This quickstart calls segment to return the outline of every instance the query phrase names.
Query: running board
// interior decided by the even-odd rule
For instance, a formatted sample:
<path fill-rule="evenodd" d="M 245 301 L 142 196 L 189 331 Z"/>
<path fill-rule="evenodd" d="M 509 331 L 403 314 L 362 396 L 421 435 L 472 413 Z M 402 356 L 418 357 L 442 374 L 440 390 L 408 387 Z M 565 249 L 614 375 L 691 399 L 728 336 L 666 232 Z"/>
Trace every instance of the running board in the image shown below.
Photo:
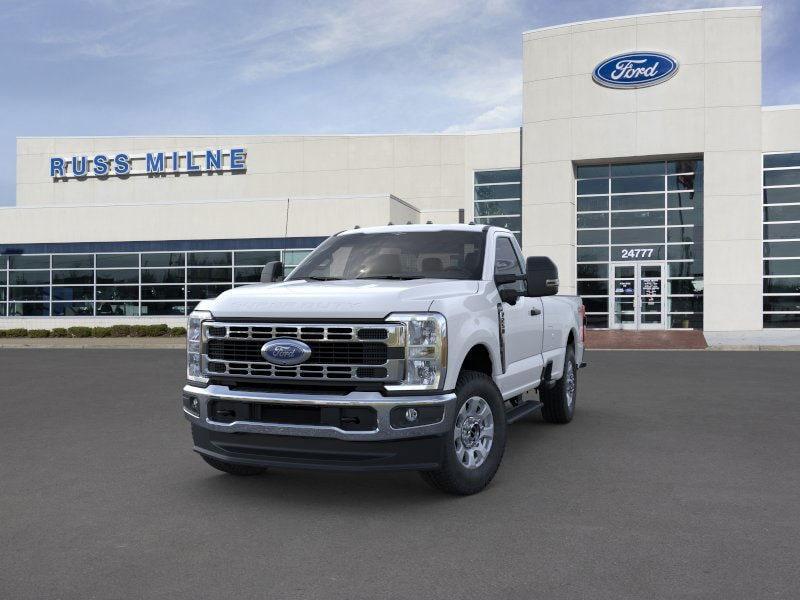
<path fill-rule="evenodd" d="M 513 423 L 531 414 L 543 406 L 542 402 L 534 400 L 530 400 L 506 412 L 506 422 L 509 424 Z"/>

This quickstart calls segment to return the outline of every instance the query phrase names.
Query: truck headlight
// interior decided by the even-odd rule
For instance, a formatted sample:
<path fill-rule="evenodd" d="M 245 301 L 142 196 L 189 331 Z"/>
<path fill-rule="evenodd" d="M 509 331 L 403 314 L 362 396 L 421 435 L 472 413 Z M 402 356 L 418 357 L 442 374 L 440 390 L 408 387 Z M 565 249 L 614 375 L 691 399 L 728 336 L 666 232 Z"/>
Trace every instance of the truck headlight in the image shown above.
<path fill-rule="evenodd" d="M 194 382 L 207 383 L 209 378 L 203 374 L 202 361 L 203 347 L 204 343 L 202 322 L 211 319 L 211 313 L 204 311 L 194 311 L 189 316 L 187 326 L 187 380 Z"/>
<path fill-rule="evenodd" d="M 447 360 L 447 338 L 446 321 L 443 315 L 436 313 L 417 313 L 413 314 L 393 314 L 386 318 L 390 321 L 405 323 L 406 336 L 405 343 L 405 353 L 406 359 L 405 378 L 402 384 L 394 386 L 385 386 L 390 390 L 426 390 L 439 389 L 444 382 Z"/>

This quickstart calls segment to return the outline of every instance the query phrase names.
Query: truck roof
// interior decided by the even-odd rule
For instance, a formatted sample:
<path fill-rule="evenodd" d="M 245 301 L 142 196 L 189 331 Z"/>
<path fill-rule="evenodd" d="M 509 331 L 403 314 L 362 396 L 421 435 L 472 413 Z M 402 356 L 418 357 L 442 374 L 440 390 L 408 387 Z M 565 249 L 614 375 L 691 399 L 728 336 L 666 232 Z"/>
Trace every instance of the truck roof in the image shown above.
<path fill-rule="evenodd" d="M 367 227 L 343 231 L 338 235 L 345 235 L 363 233 L 386 233 L 409 232 L 425 232 L 448 231 L 470 231 L 479 232 L 488 227 L 484 224 L 412 224 L 410 225 L 392 225 Z M 493 226 L 489 226 L 490 229 L 508 231 L 507 229 Z"/>

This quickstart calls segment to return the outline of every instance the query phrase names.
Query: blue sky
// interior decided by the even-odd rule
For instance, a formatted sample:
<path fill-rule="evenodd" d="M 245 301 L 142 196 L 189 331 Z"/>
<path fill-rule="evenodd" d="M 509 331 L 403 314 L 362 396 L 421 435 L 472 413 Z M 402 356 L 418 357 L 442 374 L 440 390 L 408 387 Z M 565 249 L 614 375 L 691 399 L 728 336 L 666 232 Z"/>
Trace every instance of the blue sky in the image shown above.
<path fill-rule="evenodd" d="M 288 1 L 191 2 L 187 0 L 87 1 L 0 0 L 0 48 L 3 55 L 0 132 L 0 204 L 14 204 L 16 136 L 322 133 L 428 132 L 515 127 L 521 123 L 521 33 L 527 29 L 573 21 L 637 13 L 704 7 L 752 5 L 754 0 L 520 0 Z M 795 0 L 764 1 L 763 104 L 800 104 L 800 78 L 795 57 L 800 56 L 800 3 Z"/>

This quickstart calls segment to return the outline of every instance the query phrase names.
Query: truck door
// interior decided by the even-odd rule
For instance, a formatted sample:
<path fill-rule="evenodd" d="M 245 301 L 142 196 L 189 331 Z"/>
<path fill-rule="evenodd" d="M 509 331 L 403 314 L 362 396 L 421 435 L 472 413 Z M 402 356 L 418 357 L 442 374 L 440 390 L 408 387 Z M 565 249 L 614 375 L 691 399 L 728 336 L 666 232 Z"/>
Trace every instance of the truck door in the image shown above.
<path fill-rule="evenodd" d="M 526 286 L 523 279 L 514 283 L 504 285 L 500 288 L 514 288 L 521 294 L 514 305 L 500 302 L 504 318 L 504 349 L 506 368 L 503 390 L 529 386 L 540 377 L 542 365 L 542 350 L 544 325 L 542 299 L 524 296 Z M 509 235 L 499 234 L 495 239 L 494 274 L 512 274 L 522 276 L 524 272 L 521 257 L 513 240 Z"/>

